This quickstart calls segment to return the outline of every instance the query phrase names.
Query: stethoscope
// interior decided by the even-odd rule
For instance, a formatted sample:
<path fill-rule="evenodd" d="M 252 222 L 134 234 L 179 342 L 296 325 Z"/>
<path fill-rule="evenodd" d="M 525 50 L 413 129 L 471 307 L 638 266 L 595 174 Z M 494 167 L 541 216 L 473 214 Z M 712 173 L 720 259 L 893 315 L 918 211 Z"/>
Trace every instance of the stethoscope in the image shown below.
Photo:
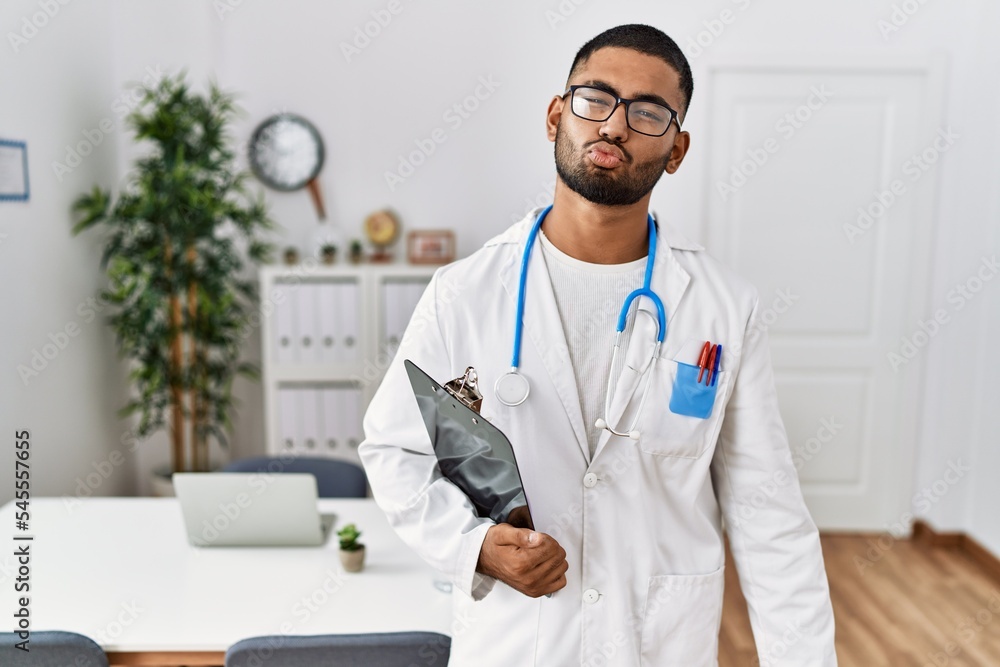
<path fill-rule="evenodd" d="M 643 286 L 628 295 L 620 312 L 616 328 L 611 367 L 613 371 L 632 302 L 640 296 L 646 296 L 654 303 L 657 313 L 657 337 L 639 406 L 627 431 L 618 432 L 604 418 L 599 418 L 594 425 L 599 429 L 606 429 L 614 435 L 638 440 L 640 435 L 636 427 L 646 401 L 657 357 L 666 332 L 665 310 L 661 300 L 650 288 L 657 240 L 656 227 L 652 216 L 648 214 L 648 253 Z M 519 371 L 527 272 L 530 255 L 542 222 L 553 206 L 549 205 L 540 212 L 529 233 L 521 262 L 511 369 L 497 379 L 494 389 L 498 400 L 506 406 L 513 407 L 520 405 L 526 400 L 530 392 L 528 380 Z M 613 388 L 612 376 L 609 371 L 605 400 L 605 416 L 610 415 L 610 401 Z"/>

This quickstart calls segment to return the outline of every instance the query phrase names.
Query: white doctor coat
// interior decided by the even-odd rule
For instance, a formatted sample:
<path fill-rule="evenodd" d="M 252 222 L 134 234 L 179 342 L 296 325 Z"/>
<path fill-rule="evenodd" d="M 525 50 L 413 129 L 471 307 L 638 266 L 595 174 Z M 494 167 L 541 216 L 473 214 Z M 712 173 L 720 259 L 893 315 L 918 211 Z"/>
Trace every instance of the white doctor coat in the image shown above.
<path fill-rule="evenodd" d="M 724 583 L 723 516 L 761 662 L 763 666 L 835 667 L 834 622 L 818 532 L 803 501 L 776 398 L 770 356 L 756 289 L 662 222 L 651 285 L 666 307 L 668 329 L 639 425 L 639 441 L 603 434 L 591 459 L 576 384 L 552 288 L 536 247 L 528 273 L 520 370 L 532 386 L 528 399 L 518 407 L 504 407 L 492 393 L 496 377 L 509 370 L 522 251 L 538 208 L 469 257 L 438 269 L 423 296 L 364 419 L 365 439 L 358 449 L 376 500 L 401 538 L 454 583 L 451 666 L 655 665 L 659 667 L 708 667 L 716 665 Z M 567 552 L 567 585 L 550 597 L 531 598 L 474 570 L 490 519 L 479 518 L 467 497 L 440 472 L 402 363 L 407 357 L 441 383 L 461 375 L 470 364 L 477 369 L 484 398 L 482 414 L 507 434 L 514 447 L 535 529 L 553 536 Z M 695 363 L 703 340 L 724 345 L 715 404 L 707 420 L 673 413 L 668 407 L 678 360 Z M 640 399 L 644 378 L 628 368 L 616 381 L 609 422 L 628 425 Z M 656 333 L 654 318 L 638 317 L 626 358 L 639 368 L 651 352 Z M 655 312 L 647 298 L 638 307 Z"/>

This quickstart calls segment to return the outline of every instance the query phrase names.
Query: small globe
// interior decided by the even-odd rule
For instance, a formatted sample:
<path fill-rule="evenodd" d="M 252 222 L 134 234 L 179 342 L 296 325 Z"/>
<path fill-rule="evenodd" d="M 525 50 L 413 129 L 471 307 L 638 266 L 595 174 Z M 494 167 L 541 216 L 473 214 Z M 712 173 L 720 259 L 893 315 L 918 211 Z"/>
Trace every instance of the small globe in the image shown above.
<path fill-rule="evenodd" d="M 389 245 L 397 239 L 399 234 L 400 225 L 398 220 L 392 211 L 385 209 L 370 214 L 364 221 L 364 229 L 367 237 L 373 245 L 384 247 Z"/>

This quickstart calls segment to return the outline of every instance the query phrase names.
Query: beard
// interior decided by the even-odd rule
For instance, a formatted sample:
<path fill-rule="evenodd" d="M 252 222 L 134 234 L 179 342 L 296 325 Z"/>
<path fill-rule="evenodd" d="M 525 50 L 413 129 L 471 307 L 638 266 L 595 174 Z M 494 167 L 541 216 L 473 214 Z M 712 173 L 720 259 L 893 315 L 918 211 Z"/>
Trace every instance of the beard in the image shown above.
<path fill-rule="evenodd" d="M 669 153 L 664 157 L 640 163 L 625 162 L 620 169 L 614 170 L 590 166 L 586 159 L 585 150 L 579 150 L 564 136 L 560 125 L 557 129 L 555 144 L 555 158 L 557 173 L 563 182 L 573 191 L 594 204 L 606 206 L 628 206 L 636 203 L 650 192 L 663 174 L 670 157 Z M 617 146 L 629 159 L 628 155 L 621 146 Z"/>

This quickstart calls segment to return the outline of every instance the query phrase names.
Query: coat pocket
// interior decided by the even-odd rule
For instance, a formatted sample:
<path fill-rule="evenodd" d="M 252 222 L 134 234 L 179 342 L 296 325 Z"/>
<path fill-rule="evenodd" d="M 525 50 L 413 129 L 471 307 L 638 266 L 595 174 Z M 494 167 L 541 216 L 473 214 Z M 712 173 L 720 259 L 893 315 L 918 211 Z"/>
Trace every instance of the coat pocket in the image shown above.
<path fill-rule="evenodd" d="M 701 456 L 714 441 L 720 429 L 731 376 L 731 371 L 718 371 L 712 385 L 706 386 L 704 381 L 697 383 L 697 367 L 673 360 L 663 360 L 662 365 L 669 368 L 669 373 L 663 372 L 654 384 L 643 418 L 642 436 L 639 443 L 641 450 L 649 454 L 669 457 L 696 458 Z"/>
<path fill-rule="evenodd" d="M 649 578 L 642 625 L 640 665 L 663 667 L 717 667 L 718 641 L 722 613 L 724 582 L 724 564 L 712 573 L 691 575 L 662 575 Z"/>

